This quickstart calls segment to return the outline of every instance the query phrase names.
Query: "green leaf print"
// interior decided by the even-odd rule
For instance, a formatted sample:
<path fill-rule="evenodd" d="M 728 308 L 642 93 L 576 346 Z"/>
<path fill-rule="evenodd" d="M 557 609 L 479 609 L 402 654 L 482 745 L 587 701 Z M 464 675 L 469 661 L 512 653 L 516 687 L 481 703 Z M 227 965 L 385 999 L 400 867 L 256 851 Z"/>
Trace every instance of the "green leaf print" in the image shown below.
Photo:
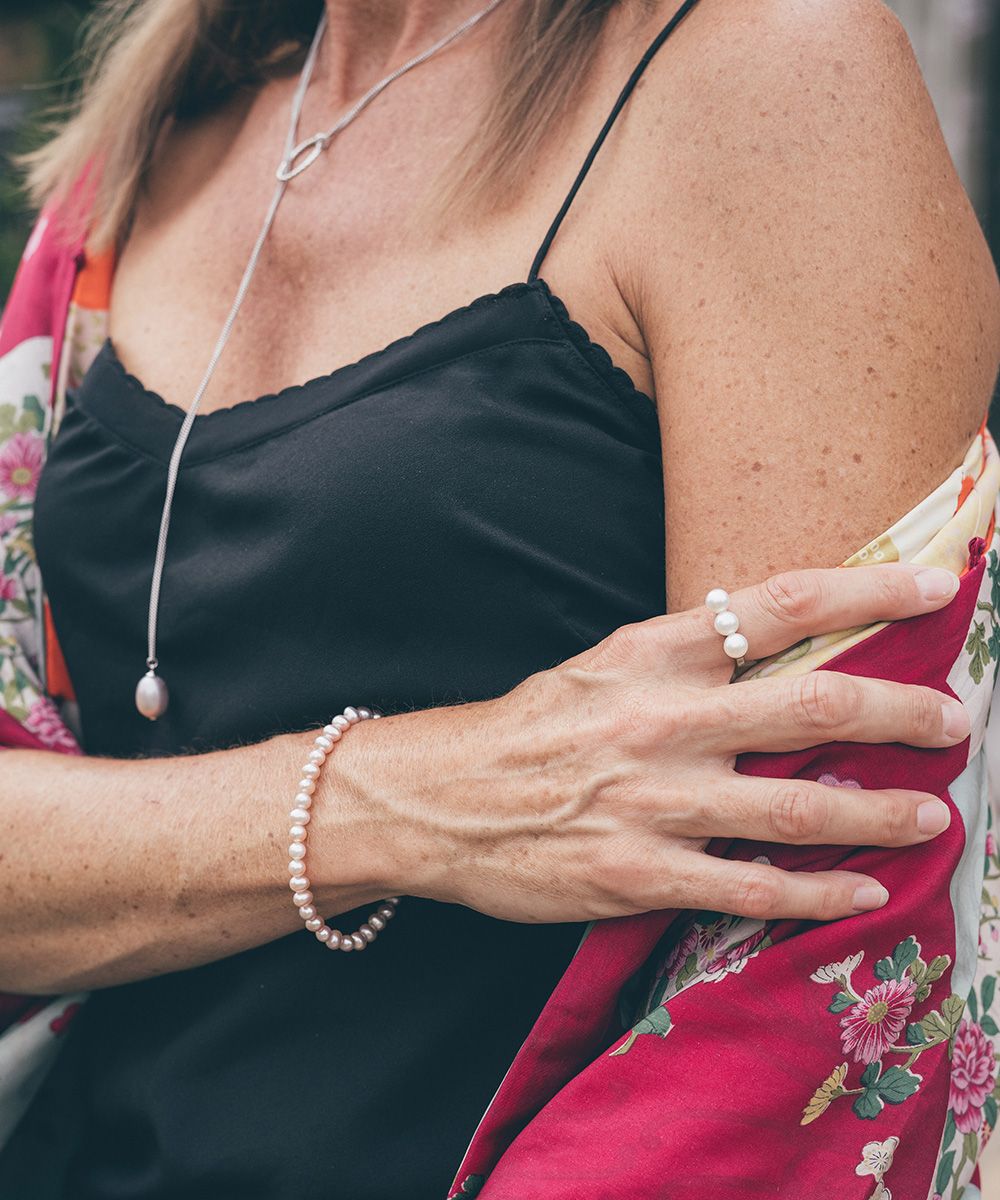
<path fill-rule="evenodd" d="M 987 1014 L 992 1006 L 995 995 L 996 983 L 996 976 L 991 974 L 986 976 L 983 980 L 981 989 L 982 1007 L 983 1014 Z"/>
<path fill-rule="evenodd" d="M 935 1181 L 935 1192 L 942 1196 L 952 1179 L 955 1150 L 950 1150 L 941 1158 L 938 1168 Z"/>
<path fill-rule="evenodd" d="M 1000 1028 L 992 1017 L 988 1014 L 983 1016 L 980 1022 L 980 1026 L 985 1033 L 992 1038 L 1000 1034 Z"/>
<path fill-rule="evenodd" d="M 898 1105 L 911 1096 L 918 1090 L 922 1077 L 902 1067 L 894 1066 L 888 1068 L 875 1085 L 875 1089 L 883 1100 L 888 1104 Z"/>
<path fill-rule="evenodd" d="M 654 1010 L 635 1025 L 625 1043 L 617 1049 L 610 1052 L 609 1056 L 619 1056 L 629 1052 L 637 1038 L 642 1035 L 654 1035 L 661 1038 L 665 1038 L 669 1032 L 672 1024 L 669 1012 L 666 1008 L 661 1007 Z"/>
<path fill-rule="evenodd" d="M 984 1118 L 991 1128 L 996 1128 L 998 1112 L 998 1107 L 997 1100 L 992 1096 L 988 1096 L 984 1103 L 983 1110 Z"/>
<path fill-rule="evenodd" d="M 837 991 L 828 1007 L 828 1011 L 835 1014 L 839 1014 L 849 1008 L 855 1003 L 855 999 L 841 991 Z"/>
<path fill-rule="evenodd" d="M 908 1024 L 906 1028 L 906 1032 L 905 1036 L 906 1044 L 911 1046 L 924 1044 L 928 1041 L 921 1024 Z"/>
<path fill-rule="evenodd" d="M 920 947 L 912 935 L 896 946 L 891 957 L 882 959 L 876 962 L 874 969 L 875 976 L 883 981 L 894 980 L 902 980 L 908 967 L 917 961 Z"/>
<path fill-rule="evenodd" d="M 985 623 L 974 620 L 972 629 L 965 644 L 965 651 L 970 654 L 969 673 L 975 683 L 980 684 L 983 679 L 985 668 L 991 660 L 985 632 Z"/>

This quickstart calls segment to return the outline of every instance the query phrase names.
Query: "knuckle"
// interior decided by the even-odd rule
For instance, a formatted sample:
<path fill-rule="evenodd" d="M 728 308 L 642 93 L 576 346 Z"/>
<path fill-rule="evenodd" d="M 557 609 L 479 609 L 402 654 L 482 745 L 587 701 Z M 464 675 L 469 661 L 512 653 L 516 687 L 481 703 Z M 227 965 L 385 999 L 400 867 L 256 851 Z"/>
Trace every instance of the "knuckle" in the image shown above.
<path fill-rule="evenodd" d="M 942 731 L 941 697 L 937 694 L 925 689 L 908 688 L 907 709 L 908 729 L 911 734 L 921 739 L 932 739 Z"/>
<path fill-rule="evenodd" d="M 826 827 L 828 818 L 828 804 L 824 795 L 801 784 L 792 782 L 778 788 L 774 795 L 770 814 L 772 833 L 777 841 L 791 844 L 811 841 L 819 837 Z"/>
<path fill-rule="evenodd" d="M 799 624 L 815 618 L 820 611 L 822 600 L 820 587 L 814 576 L 801 572 L 784 572 L 767 579 L 762 586 L 762 595 L 765 609 L 772 616 L 784 622 Z"/>
<path fill-rule="evenodd" d="M 611 632 L 601 644 L 605 654 L 614 662 L 631 665 L 644 660 L 650 653 L 651 632 L 646 628 L 647 622 L 634 622 L 620 626 Z"/>
<path fill-rule="evenodd" d="M 884 802 L 880 816 L 880 824 L 882 835 L 887 842 L 894 843 L 909 841 L 909 835 L 911 827 L 914 823 L 910 806 L 898 797 L 888 797 Z"/>
<path fill-rule="evenodd" d="M 842 724 L 842 716 L 850 701 L 850 685 L 828 672 L 818 671 L 800 677 L 793 683 L 792 705 L 794 714 L 805 728 L 820 735 L 830 735 Z"/>
<path fill-rule="evenodd" d="M 763 918 L 775 915 L 781 900 L 781 885 L 776 877 L 757 869 L 742 869 L 733 877 L 731 888 L 731 906 L 734 914 L 752 917 Z"/>

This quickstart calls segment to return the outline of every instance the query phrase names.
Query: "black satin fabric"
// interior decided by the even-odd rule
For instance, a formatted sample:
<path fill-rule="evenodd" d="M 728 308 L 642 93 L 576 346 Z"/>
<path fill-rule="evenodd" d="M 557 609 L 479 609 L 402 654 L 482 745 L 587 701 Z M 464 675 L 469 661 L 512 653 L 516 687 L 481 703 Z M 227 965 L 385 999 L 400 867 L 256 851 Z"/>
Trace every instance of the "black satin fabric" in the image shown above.
<path fill-rule="evenodd" d="M 37 548 L 59 638 L 78 697 L 86 752 L 124 757 L 201 752 L 315 726 L 348 703 L 374 703 L 386 714 L 501 695 L 528 676 L 590 647 L 618 626 L 665 611 L 662 470 L 655 407 L 569 317 L 542 279 L 491 295 L 326 378 L 197 418 L 180 473 L 161 600 L 158 655 L 172 694 L 168 713 L 155 724 L 138 717 L 131 697 L 143 666 L 148 590 L 168 460 L 183 414 L 127 376 L 107 343 L 69 404 L 42 476 L 36 511 Z M 65 1050 L 0 1164 L 0 1197 L 22 1200 L 2 1182 L 42 1141 L 65 1160 L 29 1196 L 78 1200 L 442 1200 L 481 1114 L 578 943 L 583 925 L 526 926 L 498 921 L 461 907 L 405 898 L 387 933 L 365 954 L 331 955 L 304 931 L 206 966 L 95 993 L 76 1019 Z M 128 821 L 129 796 L 109 795 L 106 800 Z M 249 799 L 273 812 L 279 797 Z M 365 912 L 336 919 L 352 928 Z"/>

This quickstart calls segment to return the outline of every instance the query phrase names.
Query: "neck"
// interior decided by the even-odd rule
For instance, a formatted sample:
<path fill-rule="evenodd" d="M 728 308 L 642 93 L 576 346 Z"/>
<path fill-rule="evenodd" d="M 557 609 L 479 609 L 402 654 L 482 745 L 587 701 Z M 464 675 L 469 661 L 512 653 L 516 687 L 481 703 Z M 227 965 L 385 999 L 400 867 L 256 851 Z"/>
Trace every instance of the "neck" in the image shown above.
<path fill-rule="evenodd" d="M 485 6 L 488 0 L 325 0 L 327 25 L 316 73 L 324 79 L 324 91 L 337 102 L 344 103 L 430 45 Z"/>

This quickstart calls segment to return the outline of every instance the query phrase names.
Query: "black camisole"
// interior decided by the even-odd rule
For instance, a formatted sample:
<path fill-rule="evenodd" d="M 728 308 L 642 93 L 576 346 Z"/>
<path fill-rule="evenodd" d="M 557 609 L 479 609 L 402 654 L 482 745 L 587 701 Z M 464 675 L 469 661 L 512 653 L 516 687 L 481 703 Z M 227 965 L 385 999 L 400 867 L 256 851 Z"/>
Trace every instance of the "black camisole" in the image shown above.
<path fill-rule="evenodd" d="M 348 703 L 374 703 L 387 714 L 493 697 L 602 639 L 617 626 L 665 612 L 662 469 L 656 408 L 570 316 L 538 273 L 546 251 L 610 127 L 649 60 L 696 0 L 688 0 L 651 46 L 624 88 L 535 258 L 527 281 L 486 296 L 374 354 L 300 386 L 197 417 L 181 466 L 162 593 L 158 655 L 173 692 L 166 716 L 152 724 L 136 714 L 132 697 L 144 646 L 149 580 L 168 460 L 184 413 L 128 376 L 107 341 L 69 401 L 41 478 L 35 517 L 37 549 L 60 642 L 77 695 L 86 752 L 122 757 L 200 752 L 315 727 Z M 0 1161 L 0 1196 L 14 1200 L 417 1200 L 442 1200 L 483 1111 L 580 940 L 582 924 L 519 926 L 460 907 L 406 897 L 386 934 L 365 954 L 331 955 L 305 930 L 198 968 L 95 992 L 77 1016 L 60 1057 Z M 336 917 L 337 927 L 354 929 L 368 910 Z M 106 798 L 128 819 L 127 795 Z"/>

